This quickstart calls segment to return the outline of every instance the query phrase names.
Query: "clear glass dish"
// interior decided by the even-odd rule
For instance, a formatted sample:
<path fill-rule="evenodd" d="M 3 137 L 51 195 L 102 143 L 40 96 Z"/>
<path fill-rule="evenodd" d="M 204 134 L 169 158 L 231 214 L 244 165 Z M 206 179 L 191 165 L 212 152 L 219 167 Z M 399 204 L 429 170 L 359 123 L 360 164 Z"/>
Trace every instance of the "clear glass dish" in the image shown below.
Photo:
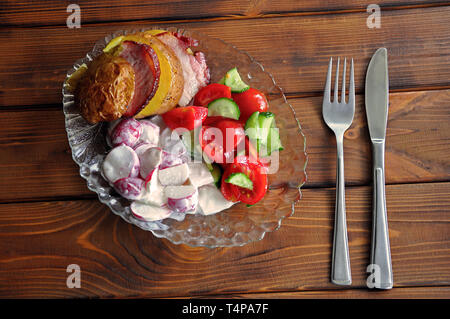
<path fill-rule="evenodd" d="M 294 213 L 295 203 L 301 199 L 300 187 L 306 182 L 306 143 L 298 120 L 292 107 L 287 101 L 280 87 L 276 85 L 273 76 L 264 70 L 263 66 L 246 53 L 227 43 L 198 32 L 169 28 L 168 31 L 175 31 L 198 40 L 200 45 L 194 49 L 205 53 L 211 74 L 211 82 L 217 82 L 229 69 L 236 66 L 244 80 L 251 86 L 265 92 L 268 98 L 271 112 L 275 113 L 284 150 L 279 153 L 279 167 L 277 173 L 269 175 L 269 188 L 265 198 L 251 208 L 242 203 L 237 204 L 226 210 L 213 215 L 187 214 L 187 215 L 172 213 L 169 218 L 159 221 L 147 222 L 134 218 L 130 211 L 130 202 L 117 194 L 101 175 L 101 164 L 108 150 L 105 139 L 106 124 L 102 123 L 91 125 L 82 118 L 67 85 L 63 84 L 63 107 L 66 129 L 73 159 L 80 167 L 80 174 L 87 182 L 88 188 L 98 194 L 99 200 L 110 208 L 113 213 L 120 216 L 126 221 L 152 233 L 159 238 L 165 238 L 176 244 L 211 247 L 240 246 L 262 239 L 266 233 L 276 230 L 280 227 L 282 220 Z M 152 29 L 147 27 L 117 31 L 99 40 L 85 57 L 77 61 L 67 73 L 67 78 L 84 63 L 88 62 L 100 54 L 102 50 L 111 39 L 117 36 Z"/>

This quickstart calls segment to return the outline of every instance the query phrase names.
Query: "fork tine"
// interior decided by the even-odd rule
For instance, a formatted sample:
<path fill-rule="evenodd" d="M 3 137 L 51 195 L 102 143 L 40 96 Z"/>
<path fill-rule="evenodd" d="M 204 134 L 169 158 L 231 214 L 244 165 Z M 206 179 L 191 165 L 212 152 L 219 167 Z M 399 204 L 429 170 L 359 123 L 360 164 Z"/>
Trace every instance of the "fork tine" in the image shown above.
<path fill-rule="evenodd" d="M 341 97 L 341 103 L 345 103 L 346 93 L 346 58 L 344 58 L 344 62 L 342 78 L 342 82 Z"/>
<path fill-rule="evenodd" d="M 349 86 L 350 84 L 349 93 L 349 103 L 354 103 L 355 99 L 355 91 L 354 74 L 354 64 L 353 59 L 352 57 L 351 64 L 350 81 Z"/>
<path fill-rule="evenodd" d="M 338 80 L 339 74 L 339 68 L 340 58 L 338 57 L 336 69 L 335 83 L 334 90 L 334 99 L 333 103 L 338 103 L 338 92 L 339 84 L 338 86 L 339 78 Z"/>
<path fill-rule="evenodd" d="M 332 63 L 332 56 L 330 59 L 328 68 L 326 81 L 324 93 L 324 101 L 330 102 L 331 88 L 331 81 Z"/>

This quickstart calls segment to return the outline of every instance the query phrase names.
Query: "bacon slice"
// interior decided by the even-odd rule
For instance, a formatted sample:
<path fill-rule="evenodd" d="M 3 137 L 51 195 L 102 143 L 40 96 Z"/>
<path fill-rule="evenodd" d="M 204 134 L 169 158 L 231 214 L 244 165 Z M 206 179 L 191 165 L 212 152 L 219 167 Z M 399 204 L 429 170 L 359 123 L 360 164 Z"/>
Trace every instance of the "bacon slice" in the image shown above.
<path fill-rule="evenodd" d="M 193 40 L 189 40 L 190 38 L 179 36 L 181 35 L 175 35 L 170 32 L 165 32 L 156 36 L 173 51 L 178 58 L 182 66 L 184 81 L 184 86 L 182 95 L 178 103 L 181 106 L 187 106 L 199 89 L 207 85 L 210 79 L 209 70 L 206 64 L 206 60 L 204 54 L 197 51 L 195 55 L 190 54 L 187 52 L 188 44 L 194 44 Z"/>
<path fill-rule="evenodd" d="M 135 88 L 133 97 L 125 112 L 124 116 L 130 117 L 135 115 L 147 105 L 156 92 L 159 84 L 160 76 L 160 72 L 159 61 L 156 53 L 150 46 L 132 41 L 124 41 L 122 44 L 122 51 L 120 52 L 120 56 L 126 59 L 130 63 L 134 70 L 135 74 Z"/>

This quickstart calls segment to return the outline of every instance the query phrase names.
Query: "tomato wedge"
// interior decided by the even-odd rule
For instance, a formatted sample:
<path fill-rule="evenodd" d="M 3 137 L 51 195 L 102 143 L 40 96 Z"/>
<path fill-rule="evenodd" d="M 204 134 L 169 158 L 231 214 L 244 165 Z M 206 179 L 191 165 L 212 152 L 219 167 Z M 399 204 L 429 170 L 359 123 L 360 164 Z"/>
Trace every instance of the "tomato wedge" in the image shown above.
<path fill-rule="evenodd" d="M 178 107 L 171 110 L 163 114 L 162 115 L 163 120 L 170 129 L 174 130 L 178 128 L 184 128 L 190 130 L 192 130 L 197 127 L 201 126 L 203 122 L 206 118 L 209 110 L 205 107 L 197 106 L 189 106 L 187 107 Z"/>
<path fill-rule="evenodd" d="M 231 98 L 231 88 L 225 85 L 216 83 L 212 83 L 204 87 L 198 91 L 194 98 L 194 105 L 207 106 L 211 102 L 219 98 Z"/>
<path fill-rule="evenodd" d="M 232 164 L 228 164 L 222 177 L 221 190 L 222 193 L 225 198 L 230 201 L 240 201 L 249 205 L 255 204 L 263 198 L 266 193 L 268 186 L 268 179 L 263 165 L 258 161 L 252 160 L 247 156 L 237 156 Z M 249 177 L 253 184 L 253 188 L 252 190 L 225 182 L 225 181 L 232 173 L 243 173 Z"/>

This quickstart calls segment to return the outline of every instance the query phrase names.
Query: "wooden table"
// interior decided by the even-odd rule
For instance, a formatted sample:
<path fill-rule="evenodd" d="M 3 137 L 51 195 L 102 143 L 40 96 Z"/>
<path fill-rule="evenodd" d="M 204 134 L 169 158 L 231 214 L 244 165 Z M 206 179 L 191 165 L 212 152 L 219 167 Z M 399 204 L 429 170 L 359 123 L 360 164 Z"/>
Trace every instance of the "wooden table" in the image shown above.
<path fill-rule="evenodd" d="M 1 4 L 0 23 L 0 297 L 174 297 L 367 298 L 450 298 L 450 2 L 411 0 L 380 0 L 381 28 L 367 27 L 367 7 L 372 1 L 355 0 L 250 1 L 244 0 L 200 1 L 80 0 L 81 28 L 69 29 L 66 24 L 68 1 L 6 1 Z M 295 215 L 285 220 L 279 230 L 266 235 L 263 240 L 243 247 L 210 249 L 175 245 L 127 223 L 110 212 L 87 187 L 71 157 L 61 107 L 61 86 L 67 69 L 90 49 L 99 37 L 123 27 L 135 25 L 175 26 L 197 30 L 222 39 L 250 53 L 272 73 L 294 107 L 307 139 L 308 179 Z M 395 288 L 389 291 L 370 291 L 366 286 L 371 230 L 371 157 L 363 100 L 365 71 L 371 56 L 378 47 L 388 47 L 391 94 L 386 146 L 386 187 Z M 345 138 L 348 226 L 353 285 L 347 290 L 330 283 L 330 264 L 334 215 L 335 155 L 334 137 L 322 120 L 321 105 L 327 62 L 330 56 L 353 57 L 355 61 L 357 100 L 355 119 Z M 69 289 L 66 285 L 68 264 L 78 264 L 81 269 L 81 288 Z"/>

